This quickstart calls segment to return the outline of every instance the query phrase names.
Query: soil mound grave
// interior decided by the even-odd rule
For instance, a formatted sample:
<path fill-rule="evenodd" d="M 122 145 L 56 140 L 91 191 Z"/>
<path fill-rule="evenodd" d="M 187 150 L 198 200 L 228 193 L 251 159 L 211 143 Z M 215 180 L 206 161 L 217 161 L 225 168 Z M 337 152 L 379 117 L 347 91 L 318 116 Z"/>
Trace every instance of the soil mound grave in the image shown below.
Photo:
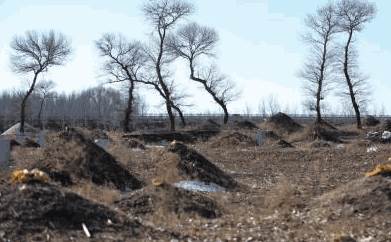
<path fill-rule="evenodd" d="M 376 126 L 380 124 L 380 121 L 375 117 L 371 115 L 368 115 L 364 120 L 364 125 L 365 125 L 369 127 L 371 127 Z"/>
<path fill-rule="evenodd" d="M 89 180 L 98 185 L 112 185 L 120 190 L 125 190 L 130 189 L 132 190 L 141 188 L 142 182 L 133 176 L 129 171 L 116 161 L 114 157 L 85 137 L 81 134 L 75 131 L 68 132 L 63 132 L 53 137 L 48 145 L 44 150 L 44 159 L 36 164 L 36 167 L 47 173 L 56 182 L 60 176 L 60 182 L 63 184 L 62 180 L 69 180 L 65 177 L 69 177 L 73 183 L 83 179 Z"/>
<path fill-rule="evenodd" d="M 253 122 L 246 120 L 242 121 L 235 121 L 234 124 L 234 128 L 241 129 L 247 129 L 249 130 L 258 129 L 257 124 L 256 126 Z"/>
<path fill-rule="evenodd" d="M 223 136 L 218 138 L 211 143 L 211 147 L 213 148 L 217 148 L 235 146 L 254 146 L 256 145 L 256 141 L 252 138 L 251 137 L 241 133 L 237 132 L 232 132 L 234 133 L 227 134 Z"/>
<path fill-rule="evenodd" d="M 204 130 L 219 130 L 221 127 L 221 125 L 212 119 L 209 119 L 207 120 L 200 125 L 199 129 Z"/>
<path fill-rule="evenodd" d="M 133 149 L 137 149 L 144 150 L 146 149 L 145 145 L 140 141 L 135 139 L 125 139 L 124 143 L 126 147 Z"/>
<path fill-rule="evenodd" d="M 9 239 L 13 241 L 27 241 L 25 237 L 28 234 L 40 234 L 48 231 L 59 231 L 63 232 L 82 231 L 82 224 L 85 224 L 91 234 L 102 232 L 119 231 L 126 229 L 132 235 L 136 235 L 136 230 L 142 229 L 142 225 L 136 222 L 130 221 L 124 216 L 102 205 L 94 203 L 81 197 L 75 193 L 61 191 L 57 187 L 46 184 L 34 183 L 36 184 L 10 185 L 1 187 L 0 206 L 0 231 L 4 232 L 3 238 Z"/>
<path fill-rule="evenodd" d="M 357 179 L 332 191 L 325 194 L 315 200 L 311 206 L 311 214 L 322 219 L 326 219 L 335 221 L 340 220 L 354 220 L 360 217 L 360 220 L 372 219 L 378 217 L 384 217 L 388 218 L 391 214 L 391 179 L 386 176 L 376 176 Z"/>
<path fill-rule="evenodd" d="M 171 142 L 175 140 L 186 143 L 193 143 L 199 140 L 203 141 L 207 141 L 209 138 L 218 134 L 220 130 L 186 130 L 188 131 L 183 131 L 171 132 L 167 131 L 157 132 L 149 132 L 135 133 L 123 135 L 123 139 L 135 139 L 140 140 L 147 144 L 154 143 L 162 143 Z"/>
<path fill-rule="evenodd" d="M 197 215 L 204 218 L 213 219 L 221 216 L 221 210 L 215 201 L 201 193 L 188 191 L 181 189 L 165 183 L 163 183 L 157 186 L 149 186 L 137 191 L 133 192 L 126 197 L 121 199 L 115 203 L 122 211 L 126 212 L 131 216 L 140 216 L 151 215 L 157 212 L 167 212 L 174 213 L 180 216 L 181 214 Z"/>
<path fill-rule="evenodd" d="M 391 119 L 387 119 L 386 121 L 385 119 L 382 129 L 384 131 L 390 131 L 391 133 Z"/>
<path fill-rule="evenodd" d="M 293 133 L 299 131 L 303 129 L 303 127 L 286 114 L 280 112 L 276 114 L 271 116 L 267 121 L 267 125 L 269 125 L 278 132 L 283 133 L 289 133 L 287 134 Z"/>
<path fill-rule="evenodd" d="M 341 132 L 339 131 L 334 127 L 326 122 L 320 122 L 322 123 L 317 123 L 310 125 L 304 133 L 305 137 L 303 137 L 307 140 L 320 140 L 338 143 L 342 142 L 340 139 Z"/>
<path fill-rule="evenodd" d="M 169 153 L 174 154 L 175 158 L 168 161 L 163 161 L 160 165 L 162 166 L 162 170 L 164 169 L 168 172 L 175 173 L 171 176 L 176 176 L 182 179 L 187 180 L 196 180 L 201 181 L 207 183 L 213 183 L 218 185 L 229 190 L 237 188 L 238 186 L 237 182 L 230 176 L 223 171 L 198 152 L 192 149 L 187 147 L 185 144 L 177 142 L 172 142 L 167 149 Z"/>
<path fill-rule="evenodd" d="M 279 148 L 294 148 L 294 146 L 290 143 L 282 139 L 281 139 L 275 143 L 275 147 L 276 146 Z"/>

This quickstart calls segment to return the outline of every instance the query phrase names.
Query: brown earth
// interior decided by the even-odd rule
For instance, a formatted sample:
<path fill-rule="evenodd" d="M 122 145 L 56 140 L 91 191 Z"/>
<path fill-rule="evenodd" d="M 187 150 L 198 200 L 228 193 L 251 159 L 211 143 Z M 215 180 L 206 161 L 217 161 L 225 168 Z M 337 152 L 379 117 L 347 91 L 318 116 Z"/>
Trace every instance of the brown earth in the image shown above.
<path fill-rule="evenodd" d="M 99 185 L 112 185 L 120 190 L 132 190 L 141 188 L 142 182 L 133 176 L 128 170 L 115 160 L 113 156 L 76 131 L 68 133 L 64 132 L 52 138 L 51 142 L 44 149 L 44 158 L 35 164 L 34 166 L 48 173 L 53 180 L 58 181 L 64 185 L 77 182 L 79 180 L 88 180 Z"/>
<path fill-rule="evenodd" d="M 149 186 L 137 191 L 133 192 L 125 198 L 115 202 L 115 206 L 117 206 L 123 211 L 127 213 L 131 216 L 142 216 L 165 212 L 173 213 L 179 216 L 183 215 L 184 213 L 192 215 L 197 215 L 204 218 L 211 219 L 221 216 L 221 210 L 214 200 L 201 193 L 188 191 L 164 183 L 157 186 Z"/>

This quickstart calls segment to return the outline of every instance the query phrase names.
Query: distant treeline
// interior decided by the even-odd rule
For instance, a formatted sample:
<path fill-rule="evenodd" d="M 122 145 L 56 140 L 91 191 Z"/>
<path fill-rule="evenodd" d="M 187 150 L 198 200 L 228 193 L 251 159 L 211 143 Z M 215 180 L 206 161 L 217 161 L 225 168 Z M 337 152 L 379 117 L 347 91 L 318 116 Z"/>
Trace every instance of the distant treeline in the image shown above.
<path fill-rule="evenodd" d="M 48 95 L 43 95 L 40 93 L 34 93 L 28 101 L 28 106 L 26 114 L 27 122 L 37 127 L 42 126 L 50 128 L 60 128 L 67 124 L 76 126 L 95 127 L 110 129 L 116 128 L 121 125 L 126 107 L 126 101 L 120 91 L 112 88 L 100 87 L 95 87 L 76 93 L 69 94 L 52 92 Z M 21 91 L 8 91 L 0 93 L 0 132 L 20 119 L 20 107 L 22 98 L 25 93 Z M 145 106 L 140 98 L 137 98 L 137 102 L 135 102 L 135 116 L 145 111 Z"/>

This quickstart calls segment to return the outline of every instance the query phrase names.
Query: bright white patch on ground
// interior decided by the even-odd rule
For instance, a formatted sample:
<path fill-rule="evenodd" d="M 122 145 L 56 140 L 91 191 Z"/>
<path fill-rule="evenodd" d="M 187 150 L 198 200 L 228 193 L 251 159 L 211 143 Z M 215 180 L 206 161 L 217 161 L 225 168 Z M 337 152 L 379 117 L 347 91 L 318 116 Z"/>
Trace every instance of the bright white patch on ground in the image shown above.
<path fill-rule="evenodd" d="M 176 183 L 175 182 L 174 186 L 180 188 L 190 191 L 209 192 L 222 192 L 226 191 L 225 188 L 213 183 L 207 183 L 209 184 L 199 181 L 181 181 Z"/>

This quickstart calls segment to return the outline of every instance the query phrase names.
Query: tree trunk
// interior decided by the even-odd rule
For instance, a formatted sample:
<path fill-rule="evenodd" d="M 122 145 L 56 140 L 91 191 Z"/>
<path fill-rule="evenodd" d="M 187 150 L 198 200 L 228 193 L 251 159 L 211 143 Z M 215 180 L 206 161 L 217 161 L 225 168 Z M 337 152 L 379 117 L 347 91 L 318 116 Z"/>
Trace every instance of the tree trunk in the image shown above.
<path fill-rule="evenodd" d="M 40 108 L 38 114 L 38 123 L 39 125 L 41 130 L 43 130 L 43 126 L 41 117 L 42 115 L 43 108 L 45 100 L 45 97 L 43 97 L 40 104 Z"/>
<path fill-rule="evenodd" d="M 21 104 L 20 122 L 20 128 L 19 132 L 23 134 L 24 133 L 25 117 L 25 113 L 27 102 L 28 99 L 31 94 L 34 90 L 37 79 L 39 72 L 35 72 L 34 75 L 33 81 L 28 91 L 24 97 Z"/>
<path fill-rule="evenodd" d="M 356 118 L 356 124 L 358 129 L 362 129 L 361 118 L 360 109 L 358 104 L 356 98 L 353 85 L 351 79 L 349 72 L 349 50 L 351 42 L 353 35 L 353 30 L 349 31 L 349 37 L 345 47 L 345 51 L 344 68 L 344 73 L 345 77 L 349 90 L 350 97 L 352 102 L 352 105 L 354 109 Z"/>
<path fill-rule="evenodd" d="M 125 110 L 125 114 L 123 127 L 123 131 L 126 133 L 131 131 L 131 129 L 129 127 L 132 118 L 131 118 L 133 110 L 133 101 L 134 97 L 133 96 L 134 86 L 134 82 L 130 81 L 130 86 L 128 90 L 128 97 L 127 106 Z"/>
<path fill-rule="evenodd" d="M 226 124 L 228 123 L 229 115 L 227 107 L 226 102 L 218 97 L 216 93 L 208 86 L 207 81 L 202 79 L 198 77 L 195 77 L 194 72 L 194 68 L 192 59 L 190 59 L 190 64 L 189 62 L 190 68 L 190 73 L 191 71 L 190 78 L 192 80 L 201 83 L 204 87 L 205 90 L 211 95 L 214 100 L 223 110 L 224 114 L 224 118 L 223 123 Z"/>
<path fill-rule="evenodd" d="M 164 50 L 164 43 L 166 35 L 166 29 L 163 29 L 161 33 L 159 29 L 159 33 L 160 41 L 159 52 L 158 57 L 156 63 L 156 71 L 159 83 L 164 93 L 165 100 L 167 112 L 169 117 L 170 123 L 170 129 L 171 131 L 175 131 L 175 117 L 172 111 L 172 107 L 171 103 L 172 103 L 171 97 L 171 93 L 169 89 L 164 81 L 161 71 L 161 67 L 163 54 Z"/>
<path fill-rule="evenodd" d="M 179 107 L 173 104 L 172 103 L 172 108 L 174 108 L 177 112 L 180 118 L 182 126 L 185 127 L 186 125 L 186 121 L 184 117 L 183 113 Z"/>
<path fill-rule="evenodd" d="M 170 122 L 170 129 L 171 131 L 175 131 L 176 130 L 175 125 L 175 117 L 172 111 L 172 108 L 171 104 L 167 99 L 166 102 L 166 107 Z"/>

